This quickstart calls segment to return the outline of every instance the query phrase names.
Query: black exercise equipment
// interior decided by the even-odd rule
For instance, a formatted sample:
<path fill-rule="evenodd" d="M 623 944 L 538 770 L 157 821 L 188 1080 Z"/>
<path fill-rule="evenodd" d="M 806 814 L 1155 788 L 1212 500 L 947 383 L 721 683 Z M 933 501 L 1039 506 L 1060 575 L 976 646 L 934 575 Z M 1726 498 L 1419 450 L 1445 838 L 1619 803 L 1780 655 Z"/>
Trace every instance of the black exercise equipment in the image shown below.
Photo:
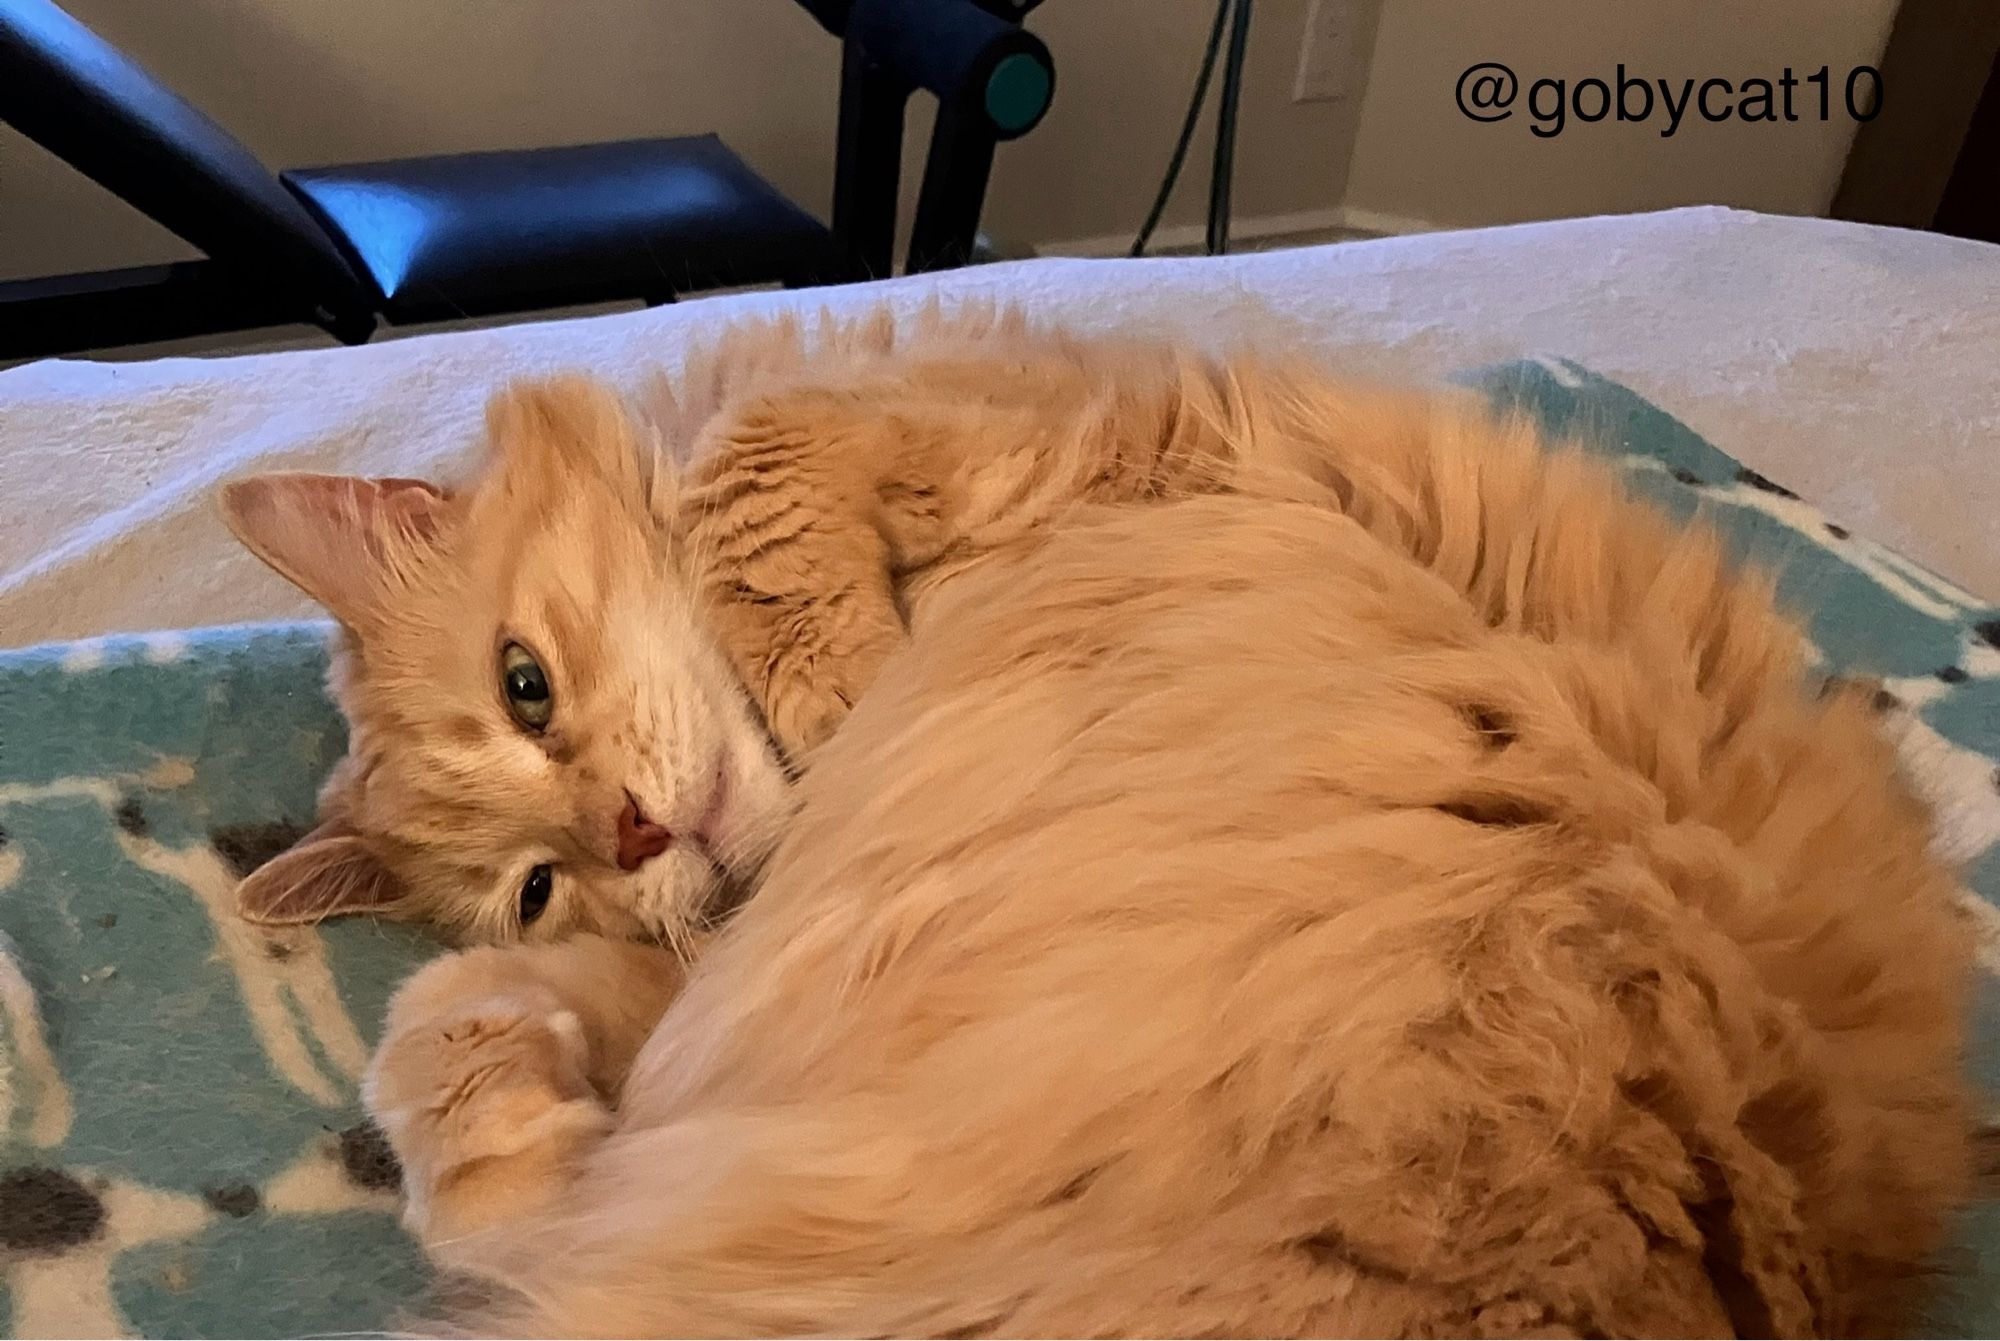
<path fill-rule="evenodd" d="M 890 274 L 906 101 L 921 88 L 939 102 L 905 268 L 922 272 L 969 260 L 995 146 L 1034 128 L 1054 94 L 1048 49 L 1019 23 L 1040 0 L 795 0 L 843 44 L 834 202 L 830 227 L 784 196 L 713 135 L 347 164 L 272 174 L 245 146 L 49 0 L 0 0 L 0 118 L 205 253 L 200 261 L 0 283 L 0 359 L 42 355 L 292 323 L 316 324 L 347 344 L 367 341 L 380 320 L 401 324 L 634 298 L 663 303 L 682 293 L 727 285 L 838 283 Z"/>

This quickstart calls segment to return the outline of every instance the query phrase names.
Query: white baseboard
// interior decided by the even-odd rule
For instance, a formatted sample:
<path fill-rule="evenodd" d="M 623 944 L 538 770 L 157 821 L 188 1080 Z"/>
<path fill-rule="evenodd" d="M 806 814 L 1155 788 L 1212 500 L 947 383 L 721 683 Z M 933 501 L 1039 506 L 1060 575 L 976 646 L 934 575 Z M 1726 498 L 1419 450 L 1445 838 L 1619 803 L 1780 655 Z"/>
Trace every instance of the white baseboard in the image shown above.
<path fill-rule="evenodd" d="M 1386 236 L 1436 231 L 1445 227 L 1424 220 L 1347 206 L 1234 219 L 1230 225 L 1231 243 L 1269 243 L 1295 238 L 1302 243 L 1345 235 Z M 1049 241 L 1035 247 L 1035 255 L 1092 258 L 1128 256 L 1132 240 L 1131 233 Z M 1170 225 L 1156 230 L 1148 244 L 1148 254 L 1157 255 L 1199 252 L 1205 241 L 1205 224 Z"/>
<path fill-rule="evenodd" d="M 1399 236 L 1448 231 L 1457 226 L 1412 216 L 1402 215 L 1355 206 L 1343 206 L 1339 211 L 1343 217 L 1345 227 L 1355 232 L 1375 236 Z"/>

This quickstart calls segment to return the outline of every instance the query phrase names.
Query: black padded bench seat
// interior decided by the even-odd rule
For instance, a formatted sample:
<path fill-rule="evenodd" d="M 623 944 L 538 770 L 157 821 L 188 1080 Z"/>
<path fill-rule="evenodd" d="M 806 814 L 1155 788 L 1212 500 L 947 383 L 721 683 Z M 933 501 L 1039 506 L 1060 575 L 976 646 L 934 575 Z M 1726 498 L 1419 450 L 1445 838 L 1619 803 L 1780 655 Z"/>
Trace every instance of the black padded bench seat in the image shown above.
<path fill-rule="evenodd" d="M 816 282 L 835 267 L 835 241 L 827 228 L 765 181 L 713 134 L 536 149 L 452 154 L 282 172 L 279 178 L 344 249 L 350 264 L 377 288 L 381 310 L 396 324 L 527 310 L 540 306 L 640 297 L 663 301 L 677 293 L 721 286 Z"/>
<path fill-rule="evenodd" d="M 247 146 L 51 0 L 0 0 L 0 119 L 203 252 L 202 259 L 0 281 L 0 361 L 307 322 L 352 345 L 370 339 L 384 318 L 394 326 L 636 299 L 656 303 L 708 288 L 853 282 L 892 274 L 906 104 L 919 88 L 938 98 L 907 248 L 911 273 L 969 262 L 996 144 L 1026 134 L 1048 109 L 1055 77 L 1046 47 L 1020 24 L 1040 0 L 795 0 L 842 44 L 833 209 L 827 225 L 785 197 L 712 134 L 323 166 L 273 175 Z"/>

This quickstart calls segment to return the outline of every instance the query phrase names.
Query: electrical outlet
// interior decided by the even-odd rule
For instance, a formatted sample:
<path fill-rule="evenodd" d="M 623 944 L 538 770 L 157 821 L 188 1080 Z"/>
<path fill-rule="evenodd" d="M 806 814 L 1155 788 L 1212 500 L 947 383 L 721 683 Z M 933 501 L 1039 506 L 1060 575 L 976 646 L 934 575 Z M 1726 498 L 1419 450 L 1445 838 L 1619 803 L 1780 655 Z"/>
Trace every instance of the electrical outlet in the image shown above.
<path fill-rule="evenodd" d="M 1294 102 L 1337 101 L 1350 96 L 1355 62 L 1356 17 L 1353 11 L 1355 0 L 1311 0 L 1301 45 L 1293 92 Z"/>

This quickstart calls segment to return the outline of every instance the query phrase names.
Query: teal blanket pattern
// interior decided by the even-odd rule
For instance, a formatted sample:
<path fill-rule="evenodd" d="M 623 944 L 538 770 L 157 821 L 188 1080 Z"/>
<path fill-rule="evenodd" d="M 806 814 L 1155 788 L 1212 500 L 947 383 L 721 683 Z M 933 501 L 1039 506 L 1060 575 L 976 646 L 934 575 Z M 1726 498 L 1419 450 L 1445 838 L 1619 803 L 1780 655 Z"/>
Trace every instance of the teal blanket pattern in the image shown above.
<path fill-rule="evenodd" d="M 119 637 L 0 653 L 0 1118 L 0 1327 L 13 1336 L 265 1336 L 351 1334 L 385 1328 L 428 1275 L 396 1221 L 396 1168 L 356 1106 L 356 1083 L 389 991 L 434 948 L 417 932 L 358 920 L 281 933 L 241 925 L 231 914 L 232 883 L 309 824 L 316 786 L 343 749 L 343 726 L 321 691 L 328 644 L 320 626 L 272 626 Z M 1828 672 L 1878 677 L 1886 727 L 1901 733 L 1909 766 L 1939 811 L 1941 846 L 1967 864 L 1966 923 L 1990 975 L 2000 967 L 2000 613 L 1899 557 L 1850 534 L 1627 390 L 1564 361 L 1536 360 L 1469 374 L 1470 383 L 1623 461 L 1640 487 L 1678 514 L 1703 508 L 1747 554 L 1780 571 L 1785 598 L 1812 615 L 1811 634 Z M 1933 1327 L 1938 1334 L 2000 1335 L 2000 1212 L 1970 1214 Z M 1971 1065 L 1982 1082 L 2000 1083 L 2000 991 L 1986 981 Z"/>

